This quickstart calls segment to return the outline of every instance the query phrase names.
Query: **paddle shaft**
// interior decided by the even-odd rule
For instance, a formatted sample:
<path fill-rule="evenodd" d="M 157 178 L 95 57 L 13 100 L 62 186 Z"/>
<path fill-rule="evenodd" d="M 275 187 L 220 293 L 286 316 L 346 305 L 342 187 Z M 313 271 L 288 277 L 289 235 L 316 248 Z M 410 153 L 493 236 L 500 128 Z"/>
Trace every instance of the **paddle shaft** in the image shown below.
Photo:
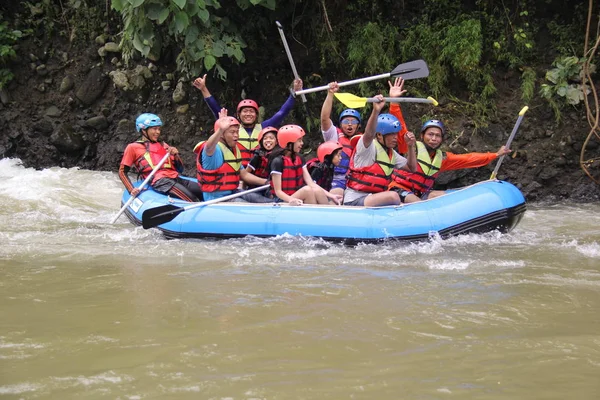
<path fill-rule="evenodd" d="M 283 29 L 282 25 L 277 21 L 276 20 L 276 24 L 278 28 L 284 47 L 289 61 L 294 75 L 295 79 L 300 79 L 291 54 Z M 307 97 L 303 94 L 301 94 L 302 101 L 305 103 L 307 102 Z"/>
<path fill-rule="evenodd" d="M 215 199 L 202 202 L 184 207 L 183 210 L 184 211 L 212 204 L 214 204 L 226 201 L 246 195 L 245 194 L 259 191 L 264 190 L 270 187 L 270 183 L 265 185 L 261 186 L 225 196 Z"/>
<path fill-rule="evenodd" d="M 159 162 L 154 168 L 148 176 L 142 183 L 138 188 L 140 191 L 144 189 L 147 184 L 148 184 L 155 174 L 171 155 L 167 150 L 167 153 Z M 123 206 L 118 213 L 111 222 L 113 225 L 120 216 L 127 208 L 133 201 L 137 196 L 130 195 L 132 196 L 129 199 Z"/>
<path fill-rule="evenodd" d="M 339 82 L 338 85 L 340 87 L 347 86 L 359 83 L 370 81 L 387 78 L 391 76 L 391 72 L 369 77 L 361 78 L 356 79 L 344 82 Z M 329 89 L 329 85 L 320 86 L 308 89 L 305 89 L 295 92 L 296 95 L 300 94 L 304 94 L 327 90 Z"/>
<path fill-rule="evenodd" d="M 507 141 L 504 148 L 510 148 L 513 138 L 514 138 L 523 118 L 529 107 L 525 106 L 519 113 L 519 116 Z M 499 159 L 494 170 L 491 175 L 490 179 L 495 179 L 498 171 L 506 155 L 502 155 Z"/>
<path fill-rule="evenodd" d="M 428 103 L 433 104 L 434 102 L 432 99 L 424 98 L 399 97 L 397 98 L 384 97 L 383 101 L 394 103 L 404 102 L 421 103 Z M 366 98 L 366 102 L 369 103 L 377 103 L 379 102 L 377 98 Z"/>

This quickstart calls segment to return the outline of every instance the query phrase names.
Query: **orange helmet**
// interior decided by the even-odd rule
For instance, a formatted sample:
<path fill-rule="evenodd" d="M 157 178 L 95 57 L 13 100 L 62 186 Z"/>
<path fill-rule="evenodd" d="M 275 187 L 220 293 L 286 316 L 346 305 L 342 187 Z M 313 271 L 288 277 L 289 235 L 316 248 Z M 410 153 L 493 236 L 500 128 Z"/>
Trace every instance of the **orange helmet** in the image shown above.
<path fill-rule="evenodd" d="M 280 147 L 284 148 L 290 143 L 295 143 L 299 139 L 305 135 L 304 131 L 300 126 L 296 125 L 286 125 L 281 127 L 278 131 L 277 136 L 278 143 Z"/>
<path fill-rule="evenodd" d="M 224 117 L 229 119 L 231 124 L 229 125 L 240 125 L 239 121 L 235 118 L 230 116 L 226 117 Z M 219 128 L 219 119 L 215 121 L 214 126 L 214 131 L 216 132 Z"/>
<path fill-rule="evenodd" d="M 259 134 L 257 139 L 258 143 L 261 143 L 262 138 L 263 140 L 264 135 L 268 133 L 273 133 L 277 138 L 277 132 L 278 132 L 277 128 L 275 128 L 270 126 L 262 129 Z"/>
<path fill-rule="evenodd" d="M 323 143 L 318 147 L 317 151 L 317 155 L 320 162 L 324 162 L 326 156 L 332 155 L 334 152 L 338 150 L 343 148 L 343 147 L 340 143 L 336 142 L 329 141 L 324 143 Z"/>
<path fill-rule="evenodd" d="M 257 113 L 259 112 L 259 108 L 257 103 L 253 100 L 247 99 L 243 99 L 245 100 L 240 101 L 237 106 L 237 113 L 239 114 L 241 109 L 247 107 L 251 107 L 255 109 Z"/>

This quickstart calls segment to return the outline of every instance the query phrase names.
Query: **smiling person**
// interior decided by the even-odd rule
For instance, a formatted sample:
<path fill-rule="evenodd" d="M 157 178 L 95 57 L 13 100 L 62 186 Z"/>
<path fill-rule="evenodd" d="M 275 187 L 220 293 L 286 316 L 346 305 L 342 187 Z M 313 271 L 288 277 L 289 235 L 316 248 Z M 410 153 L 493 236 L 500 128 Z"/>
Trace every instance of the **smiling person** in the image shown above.
<path fill-rule="evenodd" d="M 252 152 L 257 145 L 258 141 L 258 136 L 263 127 L 272 127 L 279 128 L 285 118 L 293 108 L 295 104 L 295 98 L 292 93 L 276 114 L 262 122 L 262 124 L 258 123 L 259 107 L 256 101 L 250 99 L 246 99 L 239 102 L 236 109 L 238 119 L 241 123 L 239 126 L 239 136 L 237 145 L 241 152 L 242 158 L 242 164 L 245 168 L 251 159 L 253 154 Z M 205 101 L 212 111 L 216 118 L 222 108 L 217 101 L 211 94 L 206 85 L 206 74 L 194 80 L 193 85 L 201 91 Z M 296 79 L 293 83 L 293 93 L 302 89 L 302 80 Z"/>
<path fill-rule="evenodd" d="M 389 186 L 389 190 L 397 192 L 404 203 L 410 203 L 437 197 L 446 193 L 442 190 L 431 190 L 440 172 L 461 169 L 482 167 L 496 159 L 511 152 L 503 146 L 495 153 L 478 153 L 456 154 L 448 152 L 442 152 L 440 148 L 446 136 L 446 130 L 444 124 L 438 120 L 429 120 L 422 125 L 421 132 L 421 141 L 416 141 L 416 149 L 407 149 L 412 153 L 416 152 L 417 168 L 413 173 L 399 170 L 395 170 L 392 175 L 392 181 Z M 400 112 L 400 108 L 392 106 L 390 110 L 391 114 L 396 114 Z M 400 142 L 399 147 L 403 149 L 404 144 Z"/>
<path fill-rule="evenodd" d="M 197 144 L 193 151 L 197 154 L 197 179 L 206 201 L 216 199 L 232 194 L 237 191 L 241 179 L 250 185 L 264 185 L 267 180 L 255 176 L 246 170 L 241 163 L 242 158 L 241 153 L 237 145 L 240 124 L 236 118 L 227 116 L 227 109 L 222 109 L 219 114 L 220 118 L 214 123 L 214 133 L 205 141 Z"/>
<path fill-rule="evenodd" d="M 328 204 L 329 198 L 336 199 L 336 196 L 324 190 L 313 181 L 310 176 L 299 153 L 303 145 L 304 130 L 299 125 L 285 125 L 278 130 L 277 139 L 279 147 L 272 151 L 269 161 L 269 168 L 271 179 L 271 194 L 276 202 L 285 202 L 291 205 L 314 204 Z"/>
<path fill-rule="evenodd" d="M 137 196 L 141 190 L 134 188 L 128 174 L 132 167 L 138 174 L 138 179 L 145 179 L 159 162 L 168 152 L 172 155 L 156 172 L 150 185 L 157 192 L 174 196 L 186 201 L 197 202 L 203 198 L 199 187 L 195 182 L 183 179 L 179 175 L 185 170 L 178 150 L 164 142 L 159 142 L 159 137 L 161 133 L 162 121 L 157 115 L 149 113 L 142 113 L 136 119 L 136 129 L 142 136 L 138 141 L 128 144 L 124 152 L 119 169 L 119 177 L 131 196 Z"/>
<path fill-rule="evenodd" d="M 346 185 L 346 177 L 350 163 L 350 159 L 353 149 L 351 138 L 358 134 L 361 122 L 361 117 L 359 112 L 353 109 L 347 109 L 341 112 L 338 119 L 339 127 L 336 127 L 330 117 L 332 109 L 334 94 L 339 91 L 339 86 L 337 82 L 331 82 L 325 99 L 322 106 L 320 120 L 321 118 L 321 128 L 324 141 L 329 142 L 336 142 L 342 145 L 341 161 L 334 169 L 334 173 L 331 192 L 335 194 L 343 195 Z"/>
<path fill-rule="evenodd" d="M 389 205 L 397 205 L 401 202 L 398 193 L 391 191 L 387 191 L 391 176 L 394 169 L 405 169 L 413 172 L 416 167 L 416 161 L 414 146 L 416 139 L 411 131 L 406 133 L 406 141 L 409 147 L 408 160 L 400 155 L 394 150 L 398 144 L 397 136 L 402 127 L 398 119 L 390 114 L 380 114 L 385 104 L 383 96 L 377 95 L 378 102 L 373 104 L 373 109 L 366 126 L 364 134 L 358 141 L 350 163 L 347 184 L 347 188 L 344 193 L 344 205 L 371 207 Z"/>
<path fill-rule="evenodd" d="M 268 166 L 270 153 L 277 146 L 277 133 L 278 129 L 273 127 L 265 127 L 260 131 L 258 138 L 258 145 L 255 149 L 253 154 L 254 154 L 247 167 L 248 171 L 257 177 L 264 179 L 264 185 L 268 182 L 269 175 Z M 244 194 L 241 198 L 249 202 L 256 203 L 269 203 L 274 201 L 269 195 L 269 188 L 264 192 L 256 192 Z M 249 189 L 256 187 L 258 185 L 249 185 Z"/>

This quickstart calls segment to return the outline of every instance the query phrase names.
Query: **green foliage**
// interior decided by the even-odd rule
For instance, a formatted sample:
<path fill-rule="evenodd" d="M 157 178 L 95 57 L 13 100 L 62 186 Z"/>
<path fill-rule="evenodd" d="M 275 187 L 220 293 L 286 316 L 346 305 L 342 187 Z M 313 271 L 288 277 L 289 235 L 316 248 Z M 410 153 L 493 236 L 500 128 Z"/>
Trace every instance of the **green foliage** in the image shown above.
<path fill-rule="evenodd" d="M 586 88 L 585 94 L 581 83 L 583 76 L 583 65 L 586 59 L 573 56 L 568 57 L 559 57 L 552 64 L 555 68 L 548 70 L 545 77 L 550 83 L 546 83 L 541 85 L 540 94 L 547 99 L 560 99 L 570 105 L 578 105 L 590 91 Z M 591 64 L 590 69 L 590 73 L 595 72 L 595 65 Z"/>
<path fill-rule="evenodd" d="M 522 94 L 521 97 L 523 101 L 527 104 L 532 100 L 535 94 L 535 87 L 537 76 L 535 72 L 532 68 L 526 67 L 523 71 L 521 78 L 521 90 Z"/>
<path fill-rule="evenodd" d="M 112 0 L 112 8 L 121 14 L 124 24 L 121 43 L 123 58 L 127 63 L 137 51 L 144 57 L 156 61 L 166 48 L 175 48 L 177 52 L 177 62 L 178 70 L 188 77 L 197 76 L 204 72 L 213 70 L 223 81 L 227 75 L 221 60 L 229 59 L 236 63 L 242 63 L 246 60 L 242 49 L 247 46 L 228 17 L 217 16 L 217 12 L 221 7 L 220 2 L 216 0 Z M 238 7 L 243 10 L 258 5 L 274 10 L 276 4 L 275 0 L 236 0 Z"/>
<path fill-rule="evenodd" d="M 10 62 L 16 57 L 15 46 L 19 38 L 23 36 L 22 32 L 18 30 L 14 30 L 10 29 L 7 22 L 3 20 L 2 14 L 0 14 L 0 88 L 1 90 L 6 84 L 12 80 L 14 76 L 8 67 Z"/>

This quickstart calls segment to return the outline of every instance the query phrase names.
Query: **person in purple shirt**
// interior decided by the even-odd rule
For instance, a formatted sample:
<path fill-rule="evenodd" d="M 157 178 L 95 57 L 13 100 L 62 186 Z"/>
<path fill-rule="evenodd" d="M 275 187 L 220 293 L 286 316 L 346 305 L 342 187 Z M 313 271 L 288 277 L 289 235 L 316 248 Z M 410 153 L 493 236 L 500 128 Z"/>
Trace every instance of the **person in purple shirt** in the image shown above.
<path fill-rule="evenodd" d="M 295 105 L 295 99 L 292 93 L 277 113 L 262 123 L 258 123 L 259 107 L 256 101 L 248 99 L 241 100 L 236 108 L 237 114 L 237 118 L 241 124 L 239 130 L 239 137 L 237 145 L 242 154 L 242 164 L 245 168 L 251 159 L 258 142 L 258 137 L 263 126 L 270 126 L 278 128 L 282 125 L 283 120 L 289 113 Z M 206 87 L 206 74 L 194 80 L 193 85 L 202 92 L 205 101 L 217 120 L 220 111 L 222 108 Z M 296 79 L 293 84 L 293 93 L 302 89 L 302 80 Z"/>

